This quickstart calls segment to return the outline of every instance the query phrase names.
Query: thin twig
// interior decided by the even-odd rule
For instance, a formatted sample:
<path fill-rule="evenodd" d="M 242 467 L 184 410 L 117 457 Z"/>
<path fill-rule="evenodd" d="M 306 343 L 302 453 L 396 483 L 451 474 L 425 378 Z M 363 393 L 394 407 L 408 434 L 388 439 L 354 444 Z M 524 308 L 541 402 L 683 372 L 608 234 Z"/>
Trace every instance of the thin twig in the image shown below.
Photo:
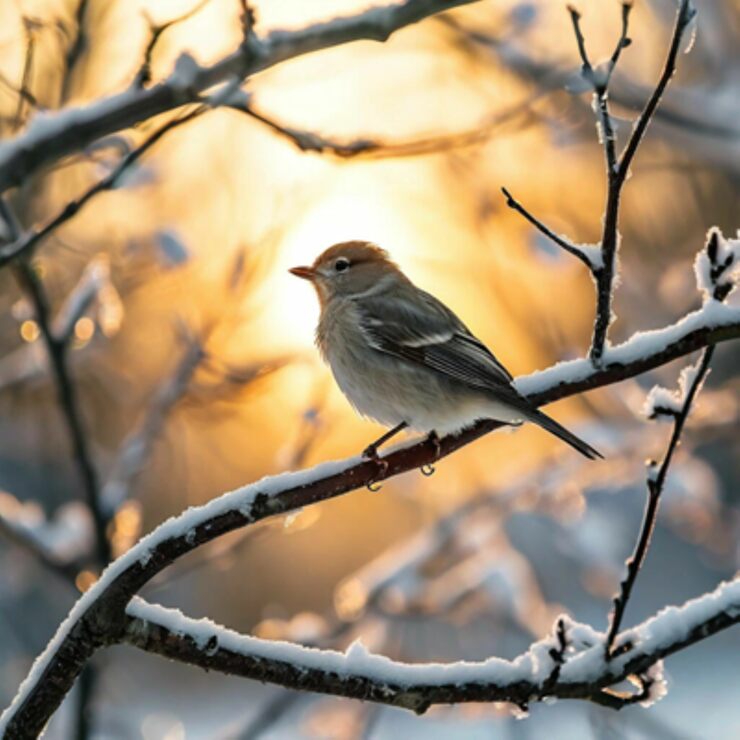
<path fill-rule="evenodd" d="M 152 76 L 151 65 L 154 51 L 163 33 L 173 26 L 189 19 L 198 13 L 201 9 L 207 5 L 210 0 L 199 0 L 192 8 L 178 16 L 165 22 L 157 24 L 152 20 L 146 10 L 142 11 L 145 18 L 149 26 L 150 37 L 144 52 L 143 60 L 134 78 L 132 86 L 136 88 L 141 88 L 151 82 Z"/>
<path fill-rule="evenodd" d="M 525 120 L 532 117 L 531 105 L 538 99 L 544 96 L 545 92 L 540 92 L 489 117 L 481 125 L 465 131 L 397 142 L 382 141 L 370 138 L 356 138 L 345 141 L 340 141 L 314 132 L 285 125 L 255 108 L 251 102 L 247 103 L 232 102 L 227 104 L 229 108 L 245 114 L 266 126 L 275 133 L 291 142 L 303 152 L 312 152 L 332 155 L 342 159 L 367 157 L 375 159 L 411 157 L 440 153 L 483 143 L 492 136 L 498 127 L 516 120 L 521 117 Z"/>
<path fill-rule="evenodd" d="M 646 556 L 656 521 L 660 497 L 664 487 L 668 471 L 695 398 L 709 370 L 710 363 L 715 349 L 715 345 L 710 345 L 704 350 L 693 379 L 686 392 L 686 396 L 681 410 L 674 417 L 673 431 L 667 449 L 660 466 L 651 462 L 647 481 L 648 495 L 640 532 L 633 554 L 627 562 L 627 573 L 620 585 L 620 591 L 614 599 L 612 614 L 605 644 L 605 653 L 608 660 L 620 653 L 620 647 L 613 649 L 614 642 L 619 632 L 628 603 L 636 580 Z"/>
<path fill-rule="evenodd" d="M 92 516 L 96 537 L 96 555 L 99 567 L 104 567 L 111 559 L 110 545 L 106 534 L 107 518 L 102 510 L 99 481 L 93 462 L 82 418 L 76 386 L 72 381 L 67 356 L 68 344 L 55 336 L 52 327 L 51 310 L 43 284 L 30 263 L 24 257 L 15 264 L 17 280 L 33 306 L 36 321 L 47 352 L 60 406 L 71 440 L 75 461 L 81 477 L 86 501 Z"/>
<path fill-rule="evenodd" d="M 89 0 L 78 0 L 77 7 L 75 11 L 75 25 L 74 38 L 67 51 L 65 58 L 64 76 L 61 88 L 61 99 L 64 103 L 68 100 L 71 86 L 72 73 L 77 63 L 86 49 L 87 39 L 85 33 L 86 14 L 87 15 Z"/>
<path fill-rule="evenodd" d="M 593 272 L 594 267 L 589 256 L 574 244 L 565 238 L 557 234 L 548 227 L 541 221 L 533 215 L 520 203 L 513 197 L 507 188 L 503 187 L 501 189 L 506 199 L 506 205 L 519 213 L 542 233 L 557 245 L 584 263 L 589 270 Z"/>
<path fill-rule="evenodd" d="M 31 254 L 33 250 L 42 240 L 71 219 L 93 198 L 99 193 L 116 188 L 123 173 L 137 161 L 149 149 L 171 130 L 190 121 L 203 113 L 209 108 L 205 105 L 200 105 L 187 113 L 179 115 L 162 125 L 151 134 L 137 147 L 124 156 L 112 171 L 75 199 L 70 201 L 53 217 L 43 226 L 20 235 L 15 241 L 0 248 L 0 267 L 22 254 Z"/>
<path fill-rule="evenodd" d="M 24 32 L 26 36 L 26 49 L 22 74 L 16 110 L 13 125 L 13 127 L 16 131 L 22 125 L 24 108 L 27 98 L 22 92 L 29 89 L 32 72 L 35 47 L 35 24 L 32 19 L 23 17 Z"/>
<path fill-rule="evenodd" d="M 631 163 L 649 124 L 676 69 L 676 64 L 682 38 L 688 26 L 696 14 L 696 10 L 692 6 L 690 0 L 681 0 L 669 49 L 660 78 L 653 92 L 640 115 L 620 158 L 618 167 L 620 176 L 623 181 L 626 177 Z"/>
<path fill-rule="evenodd" d="M 101 569 L 111 561 L 110 545 L 106 533 L 107 519 L 102 510 L 99 484 L 84 428 L 76 390 L 69 371 L 67 352 L 69 345 L 66 337 L 59 338 L 54 331 L 50 305 L 42 282 L 29 262 L 24 258 L 15 263 L 16 277 L 33 306 L 36 322 L 45 345 L 56 388 L 61 410 L 70 435 L 75 460 L 82 482 L 86 500 L 94 525 L 98 565 Z M 0 198 L 0 214 L 6 222 L 13 238 L 17 239 L 21 233 L 20 224 L 5 199 Z"/>

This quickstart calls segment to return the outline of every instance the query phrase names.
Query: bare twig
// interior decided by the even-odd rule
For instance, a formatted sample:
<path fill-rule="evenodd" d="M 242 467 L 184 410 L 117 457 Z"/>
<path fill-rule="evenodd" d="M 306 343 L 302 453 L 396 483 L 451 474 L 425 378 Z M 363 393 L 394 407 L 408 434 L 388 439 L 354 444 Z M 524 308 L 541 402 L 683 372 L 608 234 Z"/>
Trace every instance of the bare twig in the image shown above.
<path fill-rule="evenodd" d="M 506 205 L 519 213 L 542 233 L 557 245 L 574 256 L 586 265 L 592 273 L 595 268 L 591 257 L 580 247 L 576 245 L 562 236 L 557 234 L 548 227 L 541 221 L 533 215 L 520 203 L 513 197 L 507 188 L 503 187 L 501 189 L 506 199 Z"/>
<path fill-rule="evenodd" d="M 90 510 L 95 527 L 97 560 L 101 568 L 111 560 L 110 547 L 106 533 L 107 519 L 101 507 L 99 481 L 93 462 L 83 424 L 77 391 L 70 374 L 67 355 L 68 345 L 66 341 L 61 341 L 53 334 L 50 306 L 42 283 L 31 264 L 22 258 L 16 264 L 16 275 L 19 283 L 32 304 L 37 324 L 45 345 L 57 391 L 59 402 L 70 436 L 76 462 L 82 481 L 86 502 Z"/>
<path fill-rule="evenodd" d="M 674 417 L 673 431 L 665 454 L 659 466 L 653 460 L 649 465 L 647 484 L 648 496 L 640 532 L 633 554 L 627 562 L 627 573 L 620 585 L 620 590 L 614 599 L 612 613 L 604 647 L 607 658 L 611 659 L 621 651 L 624 646 L 618 646 L 614 650 L 614 642 L 619 632 L 631 593 L 647 553 L 657 516 L 659 502 L 669 468 L 695 398 L 709 370 L 710 363 L 715 349 L 715 345 L 710 345 L 703 352 L 692 380 L 687 389 L 682 408 Z"/>
<path fill-rule="evenodd" d="M 198 13 L 211 0 L 199 0 L 192 8 L 178 16 L 163 23 L 157 24 L 150 17 L 146 10 L 142 11 L 149 26 L 150 38 L 144 52 L 143 60 L 135 76 L 132 86 L 135 88 L 142 88 L 151 82 L 152 77 L 151 70 L 151 66 L 154 50 L 163 33 L 173 26 L 189 19 Z"/>
<path fill-rule="evenodd" d="M 61 410 L 70 435 L 74 456 L 81 478 L 86 499 L 94 524 L 96 536 L 96 550 L 99 567 L 104 567 L 111 559 L 110 548 L 106 533 L 107 520 L 101 508 L 100 493 L 97 476 L 83 428 L 82 416 L 79 407 L 76 389 L 71 379 L 67 359 L 68 337 L 58 337 L 54 332 L 49 302 L 42 283 L 31 264 L 24 258 L 16 263 L 16 278 L 33 306 L 36 320 L 47 351 L 49 362 L 55 382 Z M 8 225 L 12 238 L 17 239 L 20 233 L 20 226 L 13 212 L 4 199 L 0 198 L 0 214 Z"/>
<path fill-rule="evenodd" d="M 16 109 L 13 127 L 16 131 L 22 125 L 25 106 L 29 96 L 33 97 L 29 91 L 32 72 L 35 49 L 35 33 L 37 26 L 37 22 L 30 18 L 23 17 L 24 32 L 26 37 L 26 49 L 23 68 Z"/>
<path fill-rule="evenodd" d="M 68 48 L 65 58 L 65 65 L 64 78 L 62 83 L 61 100 L 66 102 L 69 97 L 72 77 L 72 72 L 86 48 L 87 38 L 85 32 L 86 17 L 88 9 L 89 0 L 78 0 L 75 15 L 73 35 L 72 41 Z"/>
<path fill-rule="evenodd" d="M 313 132 L 285 125 L 255 108 L 251 101 L 247 103 L 231 102 L 228 107 L 243 113 L 265 125 L 275 133 L 291 142 L 301 151 L 332 155 L 342 159 L 366 157 L 374 159 L 412 157 L 438 153 L 483 143 L 501 126 L 521 118 L 526 121 L 531 115 L 531 105 L 545 93 L 538 93 L 489 117 L 481 125 L 465 131 L 398 142 L 390 142 L 367 138 L 357 138 L 345 141 L 341 141 Z"/>
<path fill-rule="evenodd" d="M 672 77 L 676 70 L 676 64 L 682 38 L 687 28 L 695 16 L 697 11 L 692 7 L 690 0 L 681 0 L 666 60 L 659 80 L 638 119 L 636 124 L 619 160 L 619 171 L 622 181 L 626 178 L 634 156 L 639 146 Z"/>

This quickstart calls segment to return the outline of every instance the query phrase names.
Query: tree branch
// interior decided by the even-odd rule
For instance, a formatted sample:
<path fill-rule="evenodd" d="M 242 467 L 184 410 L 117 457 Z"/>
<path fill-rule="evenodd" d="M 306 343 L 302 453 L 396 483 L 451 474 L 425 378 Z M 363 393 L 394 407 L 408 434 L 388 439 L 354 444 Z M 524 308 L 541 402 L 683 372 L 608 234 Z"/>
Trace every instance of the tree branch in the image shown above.
<path fill-rule="evenodd" d="M 167 521 L 113 563 L 79 600 L 42 655 L 0 723 L 12 737 L 22 737 L 21 728 L 28 734 L 40 731 L 71 688 L 82 667 L 97 648 L 121 640 L 126 628 L 125 606 L 141 587 L 181 556 L 222 535 L 255 522 L 331 498 L 436 461 L 502 425 L 486 419 L 456 435 L 448 435 L 435 443 L 425 440 L 392 450 L 380 461 L 358 458 L 323 464 L 309 471 L 279 475 L 239 489 Z M 609 349 L 603 366 L 596 369 L 588 359 L 566 362 L 518 381 L 517 386 L 533 403 L 540 405 L 589 389 L 607 385 L 651 369 L 704 346 L 740 336 L 740 309 L 710 301 L 703 309 L 662 330 L 638 335 L 619 347 Z M 563 678 L 572 661 L 568 661 L 562 672 Z"/>
<path fill-rule="evenodd" d="M 122 641 L 149 652 L 192 665 L 295 689 L 365 700 L 424 713 L 431 705 L 470 702 L 508 701 L 521 706 L 543 698 L 584 699 L 614 708 L 649 699 L 649 692 L 625 696 L 603 690 L 629 677 L 644 672 L 664 658 L 740 622 L 740 578 L 722 584 L 714 592 L 677 607 L 668 608 L 630 631 L 631 647 L 610 660 L 605 660 L 601 640 L 579 651 L 563 642 L 558 621 L 554 634 L 539 642 L 512 662 L 492 657 L 482 662 L 465 662 L 450 664 L 407 664 L 369 653 L 356 641 L 346 653 L 304 647 L 290 643 L 263 640 L 239 634 L 207 620 L 193 620 L 176 611 L 153 605 L 136 598 L 129 604 Z M 564 663 L 559 651 L 573 650 Z"/>
<path fill-rule="evenodd" d="M 53 332 L 50 306 L 42 283 L 31 264 L 23 259 L 16 263 L 16 276 L 24 292 L 28 297 L 34 309 L 35 318 L 46 349 L 53 379 L 55 384 L 60 407 L 70 436 L 74 457 L 82 482 L 85 499 L 94 523 L 96 547 L 96 559 L 101 569 L 111 561 L 110 545 L 106 534 L 107 518 L 102 510 L 98 477 L 93 462 L 84 428 L 77 391 L 70 375 L 67 352 L 68 344 L 66 340 L 57 338 Z"/>
<path fill-rule="evenodd" d="M 36 127 L 32 122 L 26 132 L 0 146 L 0 193 L 21 183 L 40 168 L 76 151 L 83 149 L 98 138 L 129 127 L 166 111 L 197 101 L 201 93 L 219 83 L 235 79 L 240 80 L 290 59 L 309 53 L 360 40 L 386 41 L 394 32 L 433 15 L 476 0 L 404 0 L 388 6 L 372 8 L 360 13 L 313 24 L 294 31 L 275 30 L 261 38 L 251 33 L 235 51 L 210 66 L 201 67 L 194 63 L 189 75 L 178 74 L 177 67 L 167 79 L 147 89 L 141 90 L 132 89 L 82 108 L 72 108 L 48 115 Z"/>
<path fill-rule="evenodd" d="M 279 136 L 291 142 L 301 151 L 332 155 L 342 159 L 366 157 L 375 159 L 409 157 L 425 155 L 442 152 L 483 143 L 502 125 L 527 115 L 530 111 L 532 103 L 545 93 L 538 93 L 524 100 L 488 117 L 481 125 L 464 131 L 396 142 L 389 142 L 366 137 L 342 140 L 327 137 L 317 133 L 283 124 L 255 108 L 251 101 L 227 103 L 227 107 L 245 114 L 267 127 Z"/>
<path fill-rule="evenodd" d="M 99 484 L 85 434 L 75 386 L 71 379 L 67 360 L 68 336 L 57 337 L 52 326 L 51 309 L 42 283 L 31 264 L 24 258 L 16 263 L 16 278 L 32 304 L 39 330 L 45 345 L 51 370 L 55 383 L 60 406 L 71 439 L 74 458 L 80 475 L 87 504 L 93 520 L 96 539 L 96 552 L 99 568 L 105 567 L 111 560 L 110 547 L 106 533 L 107 521 L 101 507 Z M 12 238 L 20 238 L 20 227 L 15 215 L 4 199 L 0 196 L 0 214 L 7 224 Z"/>
<path fill-rule="evenodd" d="M 150 38 L 144 52 L 144 57 L 134 78 L 132 85 L 135 88 L 141 88 L 151 82 L 151 65 L 154 51 L 163 33 L 173 26 L 183 22 L 189 19 L 198 13 L 211 0 L 199 0 L 191 8 L 180 15 L 167 21 L 158 24 L 153 21 L 145 10 L 143 12 L 146 20 L 149 26 Z"/>

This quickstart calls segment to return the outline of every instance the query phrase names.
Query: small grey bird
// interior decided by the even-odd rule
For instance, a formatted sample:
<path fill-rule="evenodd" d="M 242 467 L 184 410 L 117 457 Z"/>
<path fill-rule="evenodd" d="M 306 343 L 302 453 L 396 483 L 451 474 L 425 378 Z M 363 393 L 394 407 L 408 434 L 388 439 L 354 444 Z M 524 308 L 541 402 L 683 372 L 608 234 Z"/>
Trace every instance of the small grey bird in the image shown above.
<path fill-rule="evenodd" d="M 291 274 L 311 281 L 319 297 L 321 314 L 316 334 L 317 345 L 345 396 L 359 413 L 393 429 L 367 447 L 364 454 L 377 459 L 377 447 L 406 427 L 429 434 L 435 440 L 437 434 L 458 431 L 484 417 L 516 425 L 529 420 L 555 435 L 590 459 L 602 457 L 595 449 L 536 408 L 512 386 L 512 376 L 485 345 L 473 335 L 460 319 L 439 300 L 415 286 L 385 252 L 370 242 L 350 241 L 331 246 L 309 266 L 291 268 Z"/>

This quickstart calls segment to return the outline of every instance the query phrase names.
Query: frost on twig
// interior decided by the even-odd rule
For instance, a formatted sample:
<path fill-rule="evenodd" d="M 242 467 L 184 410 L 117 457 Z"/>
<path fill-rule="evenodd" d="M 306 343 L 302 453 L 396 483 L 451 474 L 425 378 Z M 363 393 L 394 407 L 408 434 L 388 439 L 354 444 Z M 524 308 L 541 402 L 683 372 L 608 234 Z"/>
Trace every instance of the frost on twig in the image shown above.
<path fill-rule="evenodd" d="M 678 390 L 672 391 L 662 386 L 656 385 L 649 392 L 645 400 L 642 411 L 646 418 L 653 420 L 670 419 L 677 417 L 683 409 L 689 392 L 695 383 L 698 370 L 697 366 L 691 365 L 682 369 L 678 381 L 679 385 Z"/>
<path fill-rule="evenodd" d="M 724 301 L 736 287 L 740 268 L 740 233 L 736 239 L 725 239 L 717 227 L 713 227 L 708 233 L 705 249 L 697 254 L 694 266 L 698 288 L 701 292 L 705 302 L 711 300 Z"/>

